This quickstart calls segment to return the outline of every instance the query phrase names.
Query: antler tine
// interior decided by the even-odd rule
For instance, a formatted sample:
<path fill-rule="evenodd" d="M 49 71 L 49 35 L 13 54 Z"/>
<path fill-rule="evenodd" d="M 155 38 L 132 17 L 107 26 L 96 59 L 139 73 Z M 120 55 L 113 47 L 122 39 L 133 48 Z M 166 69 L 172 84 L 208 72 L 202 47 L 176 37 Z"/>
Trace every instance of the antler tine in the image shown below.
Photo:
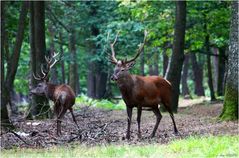
<path fill-rule="evenodd" d="M 41 81 L 42 79 L 43 78 L 37 77 L 36 76 L 34 73 L 32 74 L 35 80 Z"/>
<path fill-rule="evenodd" d="M 46 59 L 47 64 L 50 64 L 52 60 L 52 58 L 45 56 L 45 61 Z"/>
<path fill-rule="evenodd" d="M 53 58 L 54 58 L 59 55 L 59 51 L 58 53 L 54 52 L 53 53 L 52 59 Z"/>
<path fill-rule="evenodd" d="M 52 58 L 50 58 L 54 60 L 55 61 L 51 64 L 50 64 L 49 68 L 51 69 L 59 60 L 58 58 L 58 60 L 54 57 L 56 57 L 60 54 L 59 53 L 55 53 L 54 51 Z"/>
<path fill-rule="evenodd" d="M 144 38 L 143 43 L 140 43 L 140 45 L 135 57 L 132 59 L 128 61 L 125 62 L 128 63 L 129 63 L 137 59 L 138 57 L 141 53 L 143 49 L 146 42 L 146 38 L 148 33 L 145 29 L 144 34 Z"/>
<path fill-rule="evenodd" d="M 114 46 L 117 40 L 119 33 L 119 31 L 118 31 L 116 36 L 114 42 L 110 44 L 112 54 L 110 60 L 112 63 L 117 64 L 117 60 L 115 56 Z"/>
<path fill-rule="evenodd" d="M 41 72 L 45 77 L 46 74 L 43 69 L 43 65 L 41 65 Z"/>

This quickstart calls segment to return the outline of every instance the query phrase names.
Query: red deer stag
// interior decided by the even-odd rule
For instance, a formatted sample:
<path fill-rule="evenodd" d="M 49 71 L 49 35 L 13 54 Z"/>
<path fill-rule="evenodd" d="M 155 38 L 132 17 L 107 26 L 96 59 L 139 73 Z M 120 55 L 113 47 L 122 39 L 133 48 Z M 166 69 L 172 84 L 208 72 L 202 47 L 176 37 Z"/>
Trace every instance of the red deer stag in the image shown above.
<path fill-rule="evenodd" d="M 56 59 L 59 53 L 57 54 L 54 53 L 51 57 L 46 57 L 45 55 L 46 64 L 47 62 L 47 67 L 46 71 L 43 70 L 43 66 L 41 64 L 41 71 L 42 75 L 41 76 L 37 75 L 37 78 L 33 72 L 33 77 L 40 82 L 35 88 L 31 89 L 30 93 L 35 95 L 42 96 L 46 96 L 46 97 L 54 102 L 54 114 L 56 115 L 57 119 L 57 136 L 61 135 L 61 125 L 62 119 L 68 108 L 72 116 L 73 120 L 78 128 L 79 130 L 79 127 L 74 116 L 72 107 L 75 103 L 75 94 L 71 87 L 65 84 L 57 85 L 53 85 L 55 84 L 48 83 L 48 76 L 51 69 L 59 60 Z"/>
<path fill-rule="evenodd" d="M 115 56 L 114 46 L 117 40 L 119 32 L 117 34 L 113 43 L 110 44 L 112 54 L 110 56 L 110 62 L 115 65 L 114 72 L 110 79 L 114 80 L 119 88 L 127 108 L 128 122 L 126 137 L 128 139 L 130 139 L 130 128 L 131 124 L 132 112 L 133 107 L 137 107 L 137 113 L 138 133 L 138 137 L 141 138 L 140 121 L 141 119 L 142 107 L 147 108 L 147 110 L 152 110 L 157 117 L 155 126 L 150 136 L 154 137 L 162 116 L 159 110 L 158 105 L 160 104 L 164 105 L 165 109 L 170 113 L 171 118 L 173 122 L 174 130 L 175 134 L 179 133 L 178 132 L 174 119 L 174 116 L 172 112 L 171 105 L 171 100 L 172 90 L 170 82 L 165 79 L 161 77 L 155 76 L 149 76 L 145 77 L 136 75 L 131 75 L 128 70 L 133 67 L 135 61 L 142 51 L 146 41 L 147 33 L 145 30 L 144 42 L 140 44 L 139 48 L 136 53 L 136 55 L 133 59 L 129 60 L 117 60 Z"/>

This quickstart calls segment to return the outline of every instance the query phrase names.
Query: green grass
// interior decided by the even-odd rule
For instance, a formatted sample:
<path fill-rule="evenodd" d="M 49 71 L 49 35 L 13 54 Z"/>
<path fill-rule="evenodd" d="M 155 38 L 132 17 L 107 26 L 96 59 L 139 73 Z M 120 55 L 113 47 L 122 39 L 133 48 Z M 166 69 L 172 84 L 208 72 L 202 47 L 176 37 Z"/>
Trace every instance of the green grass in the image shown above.
<path fill-rule="evenodd" d="M 112 102 L 106 99 L 100 99 L 102 100 L 97 99 L 93 99 L 88 97 L 85 95 L 81 95 L 81 96 L 76 98 L 76 104 L 87 105 L 87 106 L 91 106 L 99 108 L 107 109 L 118 110 L 124 110 L 126 108 L 124 103 L 123 100 L 116 101 L 118 102 L 116 103 Z"/>
<path fill-rule="evenodd" d="M 208 137 L 190 137 L 186 139 L 180 140 L 176 140 L 166 145 L 155 144 L 151 144 L 142 146 L 130 145 L 113 145 L 99 146 L 89 147 L 82 145 L 73 144 L 66 146 L 62 146 L 54 147 L 46 149 L 23 149 L 19 148 L 8 150 L 1 150 L 1 156 L 5 158 L 11 157 L 24 158 L 32 157 L 36 158 L 68 157 L 97 157 L 101 158 L 110 157 L 155 157 L 189 157 L 187 158 L 196 157 L 209 157 L 207 158 L 216 157 L 239 157 L 239 136 L 210 136 Z"/>

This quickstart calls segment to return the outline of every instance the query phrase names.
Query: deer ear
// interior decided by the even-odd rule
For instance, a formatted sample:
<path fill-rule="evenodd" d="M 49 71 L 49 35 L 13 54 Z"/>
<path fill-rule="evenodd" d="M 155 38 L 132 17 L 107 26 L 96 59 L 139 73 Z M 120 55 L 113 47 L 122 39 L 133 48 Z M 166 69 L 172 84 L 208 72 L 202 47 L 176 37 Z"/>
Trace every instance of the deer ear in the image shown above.
<path fill-rule="evenodd" d="M 135 64 L 135 62 L 133 61 L 131 62 L 126 64 L 126 68 L 129 69 L 131 69 Z"/>

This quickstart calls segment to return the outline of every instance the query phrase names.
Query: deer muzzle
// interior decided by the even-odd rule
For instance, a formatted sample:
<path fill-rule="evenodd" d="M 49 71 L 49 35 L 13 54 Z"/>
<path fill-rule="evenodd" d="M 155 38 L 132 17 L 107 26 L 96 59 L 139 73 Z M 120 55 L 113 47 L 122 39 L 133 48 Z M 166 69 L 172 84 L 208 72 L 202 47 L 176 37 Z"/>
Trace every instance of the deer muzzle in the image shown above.
<path fill-rule="evenodd" d="M 113 81 L 117 81 L 118 79 L 118 77 L 117 76 L 113 74 L 111 77 L 112 82 Z"/>

